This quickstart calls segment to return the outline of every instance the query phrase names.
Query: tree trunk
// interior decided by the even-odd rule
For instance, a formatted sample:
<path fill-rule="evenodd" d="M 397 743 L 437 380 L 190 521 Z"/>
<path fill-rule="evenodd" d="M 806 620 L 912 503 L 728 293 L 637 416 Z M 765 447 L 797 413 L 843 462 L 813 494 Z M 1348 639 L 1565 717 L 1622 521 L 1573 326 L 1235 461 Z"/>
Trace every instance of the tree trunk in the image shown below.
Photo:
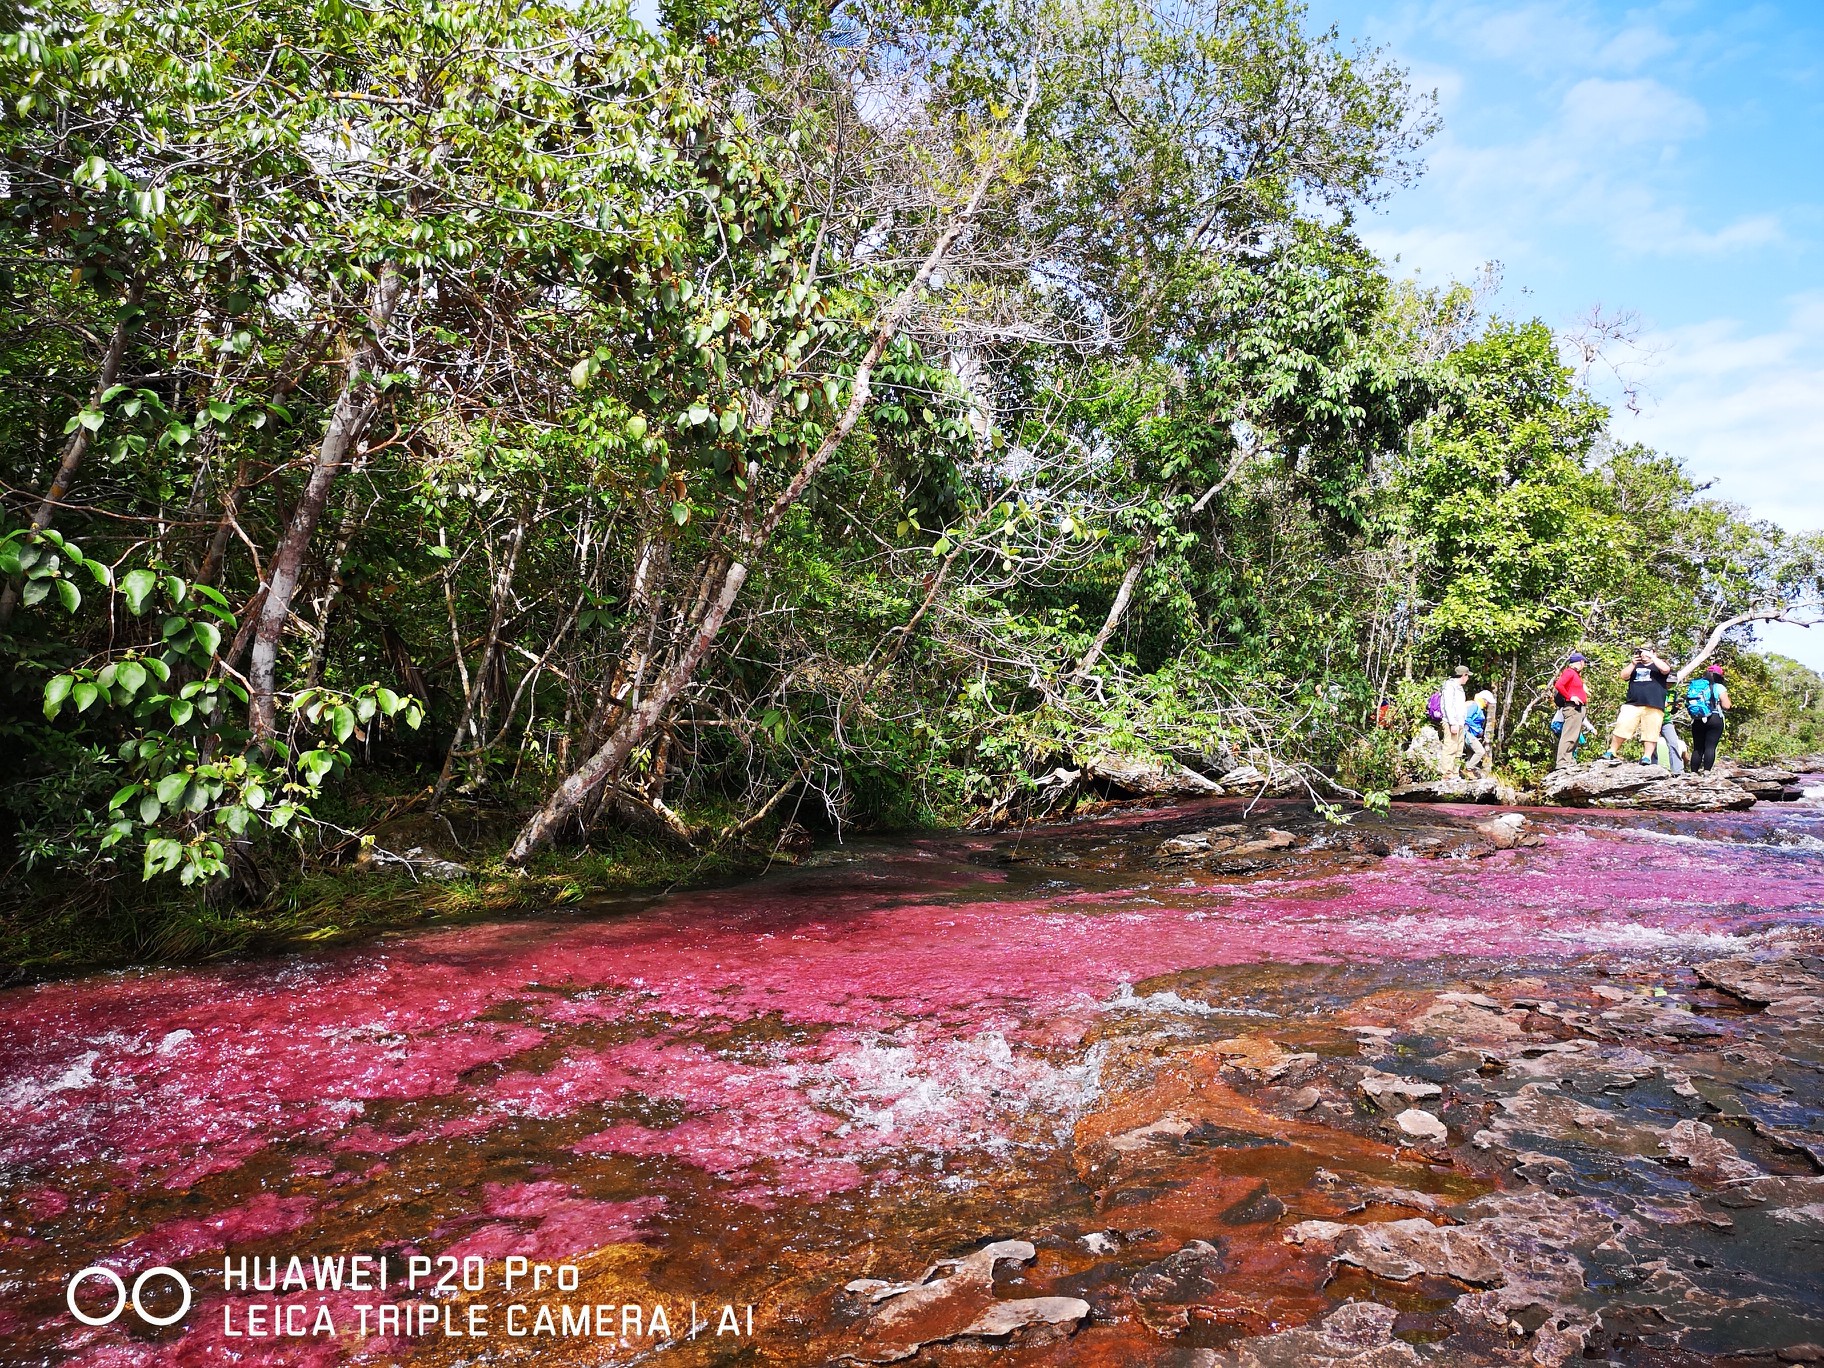
<path fill-rule="evenodd" d="M 358 509 L 358 499 L 351 496 L 345 508 L 335 535 L 334 547 L 328 563 L 328 576 L 318 613 L 317 629 L 305 672 L 305 688 L 311 688 L 320 685 L 327 660 L 329 628 L 335 608 L 344 588 L 347 554 L 353 539 L 363 526 L 372 506 L 367 509 Z"/>
<path fill-rule="evenodd" d="M 1158 533 L 1156 528 L 1148 528 L 1143 535 L 1134 557 L 1128 568 L 1101 628 L 1073 672 L 1073 678 L 1085 678 L 1100 658 L 1106 646 L 1127 614 L 1139 580 L 1150 563 L 1156 549 Z"/>
<path fill-rule="evenodd" d="M 72 486 L 79 466 L 91 444 L 93 433 L 79 422 L 65 446 L 53 479 L 30 523 L 30 531 L 35 534 L 49 527 Z M 136 280 L 129 288 L 121 306 L 86 408 L 98 408 L 105 393 L 115 384 L 123 361 L 127 340 L 140 312 L 139 305 L 143 295 L 143 283 Z M 19 598 L 18 584 L 10 582 L 0 594 L 0 628 L 4 628 L 15 614 Z"/>
<path fill-rule="evenodd" d="M 470 754 L 478 754 L 484 749 L 480 726 L 476 723 L 498 647 L 519 553 L 527 526 L 526 516 L 522 513 L 515 523 L 501 564 L 494 577 L 490 618 L 475 675 L 475 685 L 468 693 L 463 711 L 457 723 L 428 808 L 430 814 L 435 815 L 440 809 L 462 751 L 464 730 L 472 732 Z"/>
<path fill-rule="evenodd" d="M 616 772 L 691 679 L 715 640 L 747 577 L 747 567 L 738 561 L 730 565 L 720 591 L 683 656 L 657 678 L 640 703 L 629 711 L 604 744 L 570 775 L 523 827 L 507 857 L 508 864 L 523 865 L 603 782 Z"/>
<path fill-rule="evenodd" d="M 1719 647 L 1730 630 L 1750 623 L 1779 621 L 1808 627 L 1819 624 L 1803 615 L 1809 612 L 1816 613 L 1823 605 L 1809 601 L 1790 605 L 1770 606 L 1752 610 L 1732 617 L 1719 624 L 1712 632 L 1699 652 L 1675 674 L 1674 681 L 1680 684 L 1687 682 Z"/>
<path fill-rule="evenodd" d="M 251 730 L 256 741 L 267 742 L 276 736 L 276 680 L 279 645 L 311 539 L 320 520 L 336 475 L 376 409 L 379 400 L 370 374 L 380 355 L 379 338 L 385 333 L 405 284 L 395 265 L 382 264 L 375 286 L 367 332 L 346 361 L 342 387 L 301 497 L 270 564 L 266 592 L 254 632 L 249 669 Z"/>

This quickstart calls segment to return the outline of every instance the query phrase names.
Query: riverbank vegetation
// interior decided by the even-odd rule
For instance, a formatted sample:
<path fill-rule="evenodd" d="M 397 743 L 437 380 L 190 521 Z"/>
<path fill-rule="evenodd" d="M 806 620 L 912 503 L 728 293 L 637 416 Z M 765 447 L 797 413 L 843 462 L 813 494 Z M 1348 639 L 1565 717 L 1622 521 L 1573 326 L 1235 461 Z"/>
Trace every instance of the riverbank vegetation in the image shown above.
<path fill-rule="evenodd" d="M 1355 234 L 1360 215 L 1420 172 L 1433 104 L 1377 51 L 1313 29 L 1282 0 L 1140 8 L 1123 0 L 813 7 L 672 3 L 650 30 L 613 2 L 222 0 L 103 9 L 55 0 L 10 9 L 0 41 L 0 465 L 7 915 L 42 961 L 77 919 L 138 918 L 109 956 L 201 949 L 290 917 L 317 881 L 419 849 L 484 872 L 466 888 L 577 887 L 583 852 L 641 842 L 633 868 L 723 871 L 819 830 L 1017 817 L 1045 772 L 1094 751 L 1177 757 L 1195 768 L 1266 756 L 1365 793 L 1393 782 L 1383 698 L 1415 720 L 1439 671 L 1459 658 L 1497 689 L 1496 746 L 1508 765 L 1537 764 L 1549 741 L 1537 689 L 1573 645 L 1604 661 L 1637 637 L 1741 659 L 1752 625 L 1816 602 L 1821 546 L 1720 504 L 1672 459 L 1617 442 L 1584 380 L 1604 337 L 1486 313 L 1483 286 L 1398 282 Z M 1815 677 L 1760 663 L 1767 749 L 1815 732 Z"/>

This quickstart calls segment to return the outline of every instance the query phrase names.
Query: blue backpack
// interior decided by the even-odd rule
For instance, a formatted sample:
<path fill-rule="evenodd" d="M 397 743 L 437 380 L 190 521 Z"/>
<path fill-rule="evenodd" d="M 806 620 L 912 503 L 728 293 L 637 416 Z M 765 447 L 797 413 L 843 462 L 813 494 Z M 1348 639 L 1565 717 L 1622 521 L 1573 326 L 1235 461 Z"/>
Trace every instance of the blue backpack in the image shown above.
<path fill-rule="evenodd" d="M 1694 720 L 1704 720 L 1711 716 L 1715 708 L 1715 695 L 1713 683 L 1705 678 L 1688 683 L 1685 698 L 1688 715 Z"/>

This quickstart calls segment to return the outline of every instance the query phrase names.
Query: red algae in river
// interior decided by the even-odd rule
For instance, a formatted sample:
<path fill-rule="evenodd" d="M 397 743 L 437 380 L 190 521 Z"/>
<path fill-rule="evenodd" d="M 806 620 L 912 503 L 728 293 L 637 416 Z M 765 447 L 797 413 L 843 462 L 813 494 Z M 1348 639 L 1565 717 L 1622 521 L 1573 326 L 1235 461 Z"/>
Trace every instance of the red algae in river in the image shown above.
<path fill-rule="evenodd" d="M 675 1212 L 664 1175 L 694 1171 L 727 1203 L 778 1213 L 911 1180 L 919 1155 L 992 1161 L 1059 1150 L 1097 1096 L 1099 1056 L 1084 1038 L 1111 1011 L 1244 1015 L 1251 1007 L 1134 994 L 1129 985 L 1180 971 L 1228 965 L 1356 964 L 1578 956 L 1601 951 L 1723 953 L 1763 928 L 1817 921 L 1824 888 L 1817 861 L 1769 845 L 1759 815 L 1710 821 L 1716 840 L 1564 817 L 1545 824 L 1543 844 L 1477 859 L 1394 855 L 1373 866 L 1226 883 L 1164 865 L 1111 884 L 973 864 L 973 857 L 1022 848 L 1011 838 L 880 846 L 868 863 L 790 871 L 750 886 L 670 897 L 634 912 L 431 930 L 339 951 L 200 969 L 126 972 L 7 991 L 1 998 L 0 1165 L 18 1208 L 48 1222 L 101 1188 L 114 1191 L 91 1245 L 67 1230 L 56 1256 L 134 1267 L 244 1247 L 312 1249 L 312 1231 L 361 1223 L 355 1200 L 427 1213 L 413 1240 L 438 1254 L 562 1258 L 617 1245 L 664 1251 Z M 124 1345 L 115 1332 L 77 1332 L 40 1356 L 124 1364 L 199 1362 L 208 1327 L 174 1340 Z M 469 1181 L 467 1222 L 394 1184 L 443 1167 Z M 350 1348 L 341 1341 L 287 1346 L 272 1363 L 331 1363 Z M 15 1249 L 24 1276 L 57 1286 L 69 1270 Z M 575 1164 L 620 1190 L 580 1191 L 565 1175 Z M 1153 844 L 1140 817 L 1101 830 Z"/>

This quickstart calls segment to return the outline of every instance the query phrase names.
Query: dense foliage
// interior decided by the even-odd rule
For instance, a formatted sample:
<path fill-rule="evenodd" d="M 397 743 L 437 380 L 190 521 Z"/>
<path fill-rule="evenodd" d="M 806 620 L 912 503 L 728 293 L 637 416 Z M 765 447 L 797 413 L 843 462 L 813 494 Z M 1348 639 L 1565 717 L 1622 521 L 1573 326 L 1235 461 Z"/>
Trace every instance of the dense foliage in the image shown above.
<path fill-rule="evenodd" d="M 1673 461 L 1617 444 L 1544 324 L 1480 316 L 1474 291 L 1396 285 L 1353 234 L 1354 215 L 1415 173 L 1431 109 L 1379 54 L 1311 30 L 1287 0 L 1142 8 L 1124 0 L 794 8 L 675 3 L 653 33 L 611 1 L 211 0 L 105 9 L 47 0 L 10 7 L 0 39 L 0 406 L 0 614 L 11 887 L 51 877 L 92 890 L 173 878 L 197 905 L 259 907 L 304 869 L 345 862 L 405 813 L 496 812 L 494 856 L 519 868 L 633 824 L 701 849 L 770 841 L 785 824 L 943 822 L 1018 811 L 1048 767 L 1100 749 L 1298 762 L 1374 790 L 1393 782 L 1393 749 L 1370 721 L 1389 697 L 1412 719 L 1438 671 L 1460 658 L 1501 694 L 1495 733 L 1511 765 L 1538 763 L 1547 743 L 1537 690 L 1572 645 L 1605 659 L 1645 635 L 1683 656 L 1742 650 L 1750 624 L 1816 598 L 1817 546 L 1710 500 Z M 1761 750 L 1815 736 L 1815 678 L 1757 663 Z"/>

